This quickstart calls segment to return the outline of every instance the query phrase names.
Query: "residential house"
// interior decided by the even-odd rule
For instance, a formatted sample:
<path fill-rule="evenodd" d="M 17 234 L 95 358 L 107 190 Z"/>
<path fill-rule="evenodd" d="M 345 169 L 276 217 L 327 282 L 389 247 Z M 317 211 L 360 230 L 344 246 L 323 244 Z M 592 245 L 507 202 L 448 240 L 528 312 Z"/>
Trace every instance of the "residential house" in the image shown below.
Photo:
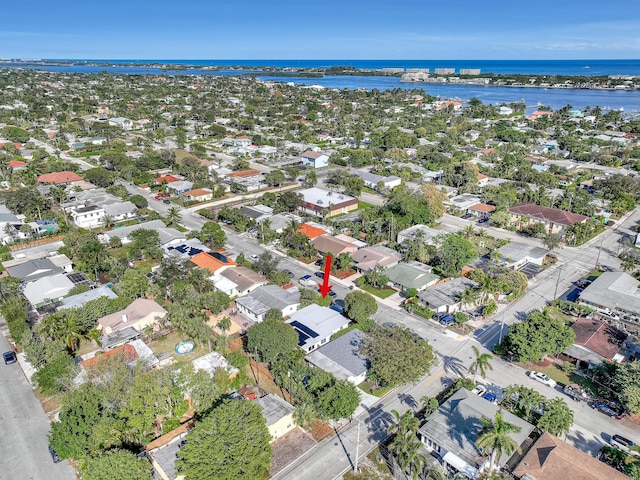
<path fill-rule="evenodd" d="M 382 268 L 392 267 L 397 264 L 402 258 L 401 254 L 394 250 L 383 246 L 368 246 L 358 250 L 352 254 L 356 270 L 362 273 L 368 273 L 378 266 Z"/>
<path fill-rule="evenodd" d="M 166 317 L 167 311 L 153 300 L 138 298 L 124 309 L 118 312 L 103 317 L 97 320 L 98 324 L 98 330 L 106 334 L 128 327 L 132 327 L 138 331 L 142 331 L 145 327 L 157 325 L 160 320 Z"/>
<path fill-rule="evenodd" d="M 502 262 L 512 269 L 518 269 L 528 263 L 531 263 L 542 267 L 546 257 L 550 252 L 546 249 L 519 242 L 510 242 L 497 250 L 501 257 Z"/>
<path fill-rule="evenodd" d="M 235 138 L 231 137 L 227 137 L 222 140 L 223 145 L 235 147 L 245 148 L 251 146 L 251 139 L 249 136 L 243 135 Z"/>
<path fill-rule="evenodd" d="M 19 171 L 24 170 L 27 168 L 27 164 L 24 162 L 16 160 L 13 160 L 9 161 L 9 166 L 12 170 L 13 174 Z"/>
<path fill-rule="evenodd" d="M 507 209 L 511 217 L 511 225 L 521 229 L 539 223 L 545 226 L 545 230 L 549 233 L 563 235 L 567 227 L 577 223 L 583 223 L 587 221 L 588 217 L 570 212 L 543 206 L 532 204 L 517 204 Z"/>
<path fill-rule="evenodd" d="M 37 280 L 41 278 L 64 273 L 64 269 L 55 265 L 49 258 L 39 258 L 35 259 L 24 259 L 2 262 L 9 276 L 17 278 L 26 284 Z"/>
<path fill-rule="evenodd" d="M 531 480 L 536 479 L 543 480 L 629 480 L 627 476 L 600 460 L 595 458 L 562 440 L 548 433 L 544 432 L 533 445 L 516 466 L 512 473 L 517 480 Z"/>
<path fill-rule="evenodd" d="M 249 192 L 264 188 L 266 184 L 263 173 L 259 170 L 253 169 L 247 169 L 249 170 L 233 171 L 225 175 L 226 179 L 229 183 L 239 185 L 243 189 Z"/>
<path fill-rule="evenodd" d="M 468 213 L 480 219 L 488 219 L 492 213 L 496 210 L 495 206 L 483 203 L 478 203 L 467 208 L 467 213 Z"/>
<path fill-rule="evenodd" d="M 132 344 L 127 343 L 109 350 L 99 355 L 94 355 L 79 362 L 80 367 L 84 370 L 84 374 L 80 374 L 78 379 L 76 379 L 76 383 L 85 383 L 87 380 L 87 376 L 92 374 L 99 366 L 104 364 L 108 359 L 117 359 L 127 365 L 132 365 L 139 359 L 138 354 L 135 348 Z"/>
<path fill-rule="evenodd" d="M 479 475 L 490 467 L 490 454 L 483 454 L 475 444 L 483 428 L 482 419 L 486 418 L 493 421 L 496 412 L 500 411 L 505 421 L 516 426 L 521 430 L 510 434 L 511 438 L 521 447 L 535 427 L 505 410 L 468 390 L 461 388 L 438 408 L 434 413 L 429 416 L 419 431 L 419 435 L 427 450 L 438 459 L 445 469 L 457 471 L 471 479 L 477 479 Z M 503 455 L 498 463 L 501 468 L 510 459 Z"/>
<path fill-rule="evenodd" d="M 381 186 L 384 188 L 391 189 L 397 186 L 401 185 L 402 181 L 400 177 L 394 176 L 383 176 L 372 173 L 366 169 L 355 169 L 350 171 L 350 175 L 356 175 L 362 179 L 367 187 L 375 189 Z"/>
<path fill-rule="evenodd" d="M 192 238 L 178 244 L 173 243 L 168 246 L 165 246 L 165 251 L 168 256 L 178 258 L 183 260 L 187 260 L 203 252 L 208 252 L 211 250 L 197 238 Z"/>
<path fill-rule="evenodd" d="M 419 237 L 425 244 L 431 245 L 435 245 L 435 239 L 438 235 L 442 235 L 444 232 L 433 229 L 422 224 L 418 224 L 398 232 L 397 237 L 397 243 L 402 243 L 406 240 L 412 240 Z"/>
<path fill-rule="evenodd" d="M 585 366 L 594 365 L 599 365 L 605 361 L 620 363 L 626 359 L 623 350 L 624 342 L 629 337 L 627 333 L 601 320 L 590 318 L 577 318 L 571 327 L 575 334 L 574 344 L 566 349 L 564 353 L 565 355 L 585 364 Z"/>
<path fill-rule="evenodd" d="M 237 267 L 233 268 L 228 268 L 214 274 L 212 278 L 215 290 L 223 292 L 233 297 L 246 295 L 257 288 L 264 285 L 268 282 L 267 279 L 250 269 L 245 267 Z"/>
<path fill-rule="evenodd" d="M 192 361 L 192 364 L 196 372 L 201 370 L 208 372 L 211 377 L 213 377 L 217 369 L 224 369 L 232 380 L 239 372 L 239 369 L 231 365 L 224 356 L 219 353 L 214 351 L 197 358 Z"/>
<path fill-rule="evenodd" d="M 624 312 L 636 316 L 640 311 L 640 291 L 638 287 L 639 282 L 632 276 L 624 272 L 604 272 L 598 277 L 579 294 L 579 302 L 590 306 L 600 311 L 611 312 Z"/>
<path fill-rule="evenodd" d="M 95 289 L 91 289 L 85 292 L 67 297 L 61 300 L 60 304 L 57 308 L 58 311 L 63 310 L 83 307 L 87 303 L 102 297 L 106 297 L 110 299 L 118 298 L 117 294 L 110 288 L 106 286 L 101 286 Z"/>
<path fill-rule="evenodd" d="M 335 236 L 336 239 L 344 241 L 356 247 L 356 249 L 359 249 L 367 246 L 368 244 L 349 235 L 349 231 L 345 233 L 341 233 Z"/>
<path fill-rule="evenodd" d="M 328 234 L 328 231 L 324 229 L 314 225 L 310 223 L 305 223 L 299 226 L 297 231 L 304 234 L 308 239 L 313 240 L 321 236 Z"/>
<path fill-rule="evenodd" d="M 49 173 L 41 175 L 37 177 L 38 182 L 42 184 L 51 184 L 60 185 L 69 184 L 73 182 L 82 181 L 82 177 L 73 172 L 69 171 L 63 171 L 57 172 Z"/>
<path fill-rule="evenodd" d="M 189 431 L 193 426 L 193 421 L 181 425 L 168 433 L 156 439 L 146 446 L 145 449 L 152 465 L 154 472 L 153 478 L 157 480 L 184 480 L 184 475 L 178 474 L 177 468 L 175 463 L 178 457 L 178 453 L 185 443 Z"/>
<path fill-rule="evenodd" d="M 239 313 L 254 322 L 260 322 L 264 320 L 266 312 L 273 309 L 280 311 L 283 317 L 286 318 L 293 314 L 298 308 L 300 304 L 300 293 L 297 288 L 284 289 L 276 285 L 265 285 L 255 289 L 247 295 L 236 299 L 236 306 Z"/>
<path fill-rule="evenodd" d="M 335 311 L 327 307 L 323 307 L 316 304 L 312 304 L 299 310 L 291 315 L 290 319 L 285 322 L 289 324 L 296 330 L 299 336 L 299 345 L 304 351 L 308 353 L 329 342 L 331 336 L 341 330 L 347 327 L 349 323 L 348 319 Z"/>
<path fill-rule="evenodd" d="M 443 202 L 444 204 L 458 209 L 462 211 L 465 211 L 474 205 L 481 203 L 481 197 L 477 195 L 469 194 L 460 194 L 462 195 L 457 195 Z"/>
<path fill-rule="evenodd" d="M 163 174 L 158 177 L 154 178 L 154 180 L 157 185 L 166 185 L 180 181 L 185 179 L 182 176 L 178 175 Z"/>
<path fill-rule="evenodd" d="M 84 205 L 82 206 L 76 206 L 65 208 L 70 215 L 74 223 L 80 228 L 91 229 L 100 226 L 106 213 L 104 208 L 94 205 Z"/>
<path fill-rule="evenodd" d="M 194 264 L 201 269 L 206 269 L 212 274 L 223 271 L 226 268 L 231 267 L 235 267 L 236 263 L 229 257 L 217 252 L 201 252 L 189 258 L 190 262 Z"/>
<path fill-rule="evenodd" d="M 368 362 L 360 353 L 365 335 L 362 331 L 355 329 L 349 332 L 311 352 L 305 358 L 309 364 L 332 374 L 339 380 L 346 380 L 357 386 L 365 380 L 368 369 Z"/>
<path fill-rule="evenodd" d="M 389 280 L 389 284 L 395 288 L 399 289 L 404 292 L 409 289 L 413 288 L 420 292 L 439 281 L 439 277 L 431 272 L 429 267 L 425 265 L 419 264 L 420 266 L 404 263 L 399 263 L 386 269 L 383 273 Z"/>
<path fill-rule="evenodd" d="M 108 124 L 111 126 L 117 126 L 125 130 L 132 130 L 134 126 L 134 122 L 132 120 L 122 117 L 116 117 L 112 118 L 108 118 Z"/>
<path fill-rule="evenodd" d="M 269 217 L 270 224 L 270 228 L 277 233 L 282 233 L 285 228 L 293 222 L 302 223 L 302 218 L 297 215 L 287 212 L 283 212 Z"/>
<path fill-rule="evenodd" d="M 301 210 L 305 213 L 323 218 L 349 212 L 358 208 L 358 199 L 345 194 L 336 193 L 317 187 L 313 187 L 297 192 L 303 196 Z"/>
<path fill-rule="evenodd" d="M 105 215 L 109 215 L 115 222 L 120 222 L 125 220 L 130 219 L 135 217 L 137 212 L 137 208 L 132 202 L 128 201 L 118 201 L 117 203 L 107 204 L 103 204 L 102 207 L 105 212 Z"/>
<path fill-rule="evenodd" d="M 68 294 L 72 290 L 75 285 L 64 272 L 44 277 L 29 283 L 24 287 L 23 294 L 33 307 L 37 307 L 44 304 L 60 300 Z"/>
<path fill-rule="evenodd" d="M 165 188 L 173 194 L 177 196 L 182 195 L 186 192 L 193 189 L 193 182 L 185 180 L 179 180 L 179 181 L 168 183 Z"/>
<path fill-rule="evenodd" d="M 253 401 L 260 407 L 265 418 L 267 427 L 272 438 L 271 443 L 295 428 L 295 423 L 293 419 L 293 413 L 295 409 L 293 406 L 278 396 L 273 394 L 266 395 Z"/>
<path fill-rule="evenodd" d="M 102 232 L 97 236 L 101 243 L 108 244 L 111 239 L 115 237 L 119 237 L 123 245 L 125 245 L 132 242 L 131 236 L 132 232 L 142 229 L 155 231 L 159 234 L 160 244 L 162 247 L 186 241 L 186 235 L 173 228 L 167 227 L 162 220 L 153 220 L 124 227 L 120 227 L 109 231 Z"/>
<path fill-rule="evenodd" d="M 315 169 L 324 167 L 328 166 L 329 156 L 321 152 L 307 151 L 299 155 L 303 165 L 309 166 Z"/>
<path fill-rule="evenodd" d="M 326 235 L 315 237 L 311 242 L 321 254 L 330 254 L 334 257 L 336 257 L 342 253 L 352 254 L 358 250 L 357 246 L 351 243 L 338 239 L 335 237 Z"/>
<path fill-rule="evenodd" d="M 213 196 L 212 190 L 207 188 L 196 189 L 187 191 L 182 194 L 183 198 L 187 201 L 192 202 L 203 202 L 207 201 L 212 200 Z"/>
<path fill-rule="evenodd" d="M 244 215 L 258 223 L 270 218 L 273 214 L 273 208 L 263 205 L 254 205 L 252 206 L 243 206 L 239 209 Z"/>
<path fill-rule="evenodd" d="M 421 303 L 436 312 L 442 312 L 453 313 L 459 311 L 462 307 L 459 298 L 462 292 L 468 288 L 476 286 L 476 282 L 464 277 L 458 277 L 447 281 L 440 283 L 425 290 L 418 295 L 418 299 Z"/>

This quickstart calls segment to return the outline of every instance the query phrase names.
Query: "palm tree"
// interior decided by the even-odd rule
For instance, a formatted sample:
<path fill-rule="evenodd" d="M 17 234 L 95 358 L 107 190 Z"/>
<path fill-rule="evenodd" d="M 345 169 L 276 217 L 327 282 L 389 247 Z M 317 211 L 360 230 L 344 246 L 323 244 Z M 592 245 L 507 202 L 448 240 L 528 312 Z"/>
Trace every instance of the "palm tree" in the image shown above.
<path fill-rule="evenodd" d="M 223 345 L 223 351 L 226 347 L 226 338 L 227 340 L 226 332 L 230 330 L 231 326 L 231 321 L 229 317 L 225 316 L 217 322 L 216 326 L 220 329 L 222 333 Z"/>
<path fill-rule="evenodd" d="M 463 236 L 466 238 L 468 238 L 474 235 L 475 234 L 475 230 L 473 225 L 467 225 L 462 231 Z"/>
<path fill-rule="evenodd" d="M 394 436 L 393 441 L 388 445 L 388 450 L 393 456 L 398 465 L 406 472 L 415 477 L 423 468 L 426 462 L 426 458 L 422 455 L 418 453 L 422 445 L 417 436 L 420 424 L 419 420 L 414 416 L 411 409 L 401 415 L 395 410 L 390 410 L 396 421 L 397 422 L 389 426 L 387 433 Z"/>
<path fill-rule="evenodd" d="M 520 432 L 521 428 L 504 420 L 500 411 L 497 411 L 493 420 L 483 417 L 481 420 L 483 427 L 475 443 L 483 454 L 491 453 L 490 466 L 491 470 L 496 468 L 503 454 L 511 455 L 515 452 L 521 453 L 520 446 L 509 434 Z"/>
<path fill-rule="evenodd" d="M 115 218 L 111 215 L 109 214 L 105 214 L 102 219 L 101 222 L 104 231 L 112 228 L 115 224 L 116 223 Z"/>
<path fill-rule="evenodd" d="M 170 208 L 167 212 L 166 219 L 169 223 L 171 225 L 175 224 L 176 223 L 183 218 L 182 217 L 182 216 L 179 209 L 175 206 Z"/>
<path fill-rule="evenodd" d="M 472 349 L 475 356 L 475 360 L 471 363 L 469 367 L 469 371 L 474 375 L 474 380 L 475 382 L 476 373 L 479 372 L 481 377 L 485 378 L 487 370 L 494 370 L 489 361 L 493 358 L 491 354 L 481 352 L 476 346 L 472 346 Z"/>
<path fill-rule="evenodd" d="M 470 287 L 466 288 L 466 289 L 459 293 L 458 298 L 459 301 L 462 307 L 467 306 L 473 304 L 477 299 L 477 295 L 474 289 Z"/>

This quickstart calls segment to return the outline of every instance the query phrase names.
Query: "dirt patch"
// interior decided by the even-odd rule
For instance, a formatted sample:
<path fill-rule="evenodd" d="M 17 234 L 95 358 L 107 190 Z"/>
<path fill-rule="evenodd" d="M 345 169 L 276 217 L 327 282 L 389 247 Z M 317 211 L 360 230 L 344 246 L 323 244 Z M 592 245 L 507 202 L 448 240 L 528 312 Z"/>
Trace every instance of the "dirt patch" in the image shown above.
<path fill-rule="evenodd" d="M 390 472 L 385 462 L 380 463 L 375 460 L 375 457 L 377 453 L 377 449 L 369 455 L 365 457 L 361 457 L 359 460 L 358 467 L 359 472 L 357 474 L 350 471 L 344 474 L 343 479 L 346 480 L 393 480 L 393 476 Z"/>
<path fill-rule="evenodd" d="M 253 379 L 260 388 L 267 393 L 272 393 L 284 399 L 288 402 L 289 401 L 288 394 L 276 385 L 268 369 L 264 365 L 257 363 L 252 360 L 245 370 L 246 373 L 249 379 Z"/>
<path fill-rule="evenodd" d="M 294 461 L 316 445 L 316 441 L 308 434 L 304 432 L 299 428 L 295 428 L 271 444 L 272 450 L 271 465 L 270 472 L 272 476 Z"/>
<path fill-rule="evenodd" d="M 638 414 L 629 414 L 626 418 L 635 423 L 640 425 L 640 415 Z"/>
<path fill-rule="evenodd" d="M 310 432 L 313 437 L 315 441 L 319 442 L 326 438 L 331 437 L 335 432 L 333 428 L 329 425 L 318 420 L 310 429 Z"/>

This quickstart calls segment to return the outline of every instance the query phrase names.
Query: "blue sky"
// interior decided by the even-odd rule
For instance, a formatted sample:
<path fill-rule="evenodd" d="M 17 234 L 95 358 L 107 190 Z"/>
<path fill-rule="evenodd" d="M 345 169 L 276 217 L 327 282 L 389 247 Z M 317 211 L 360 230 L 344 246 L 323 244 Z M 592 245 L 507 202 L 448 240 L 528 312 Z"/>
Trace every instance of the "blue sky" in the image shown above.
<path fill-rule="evenodd" d="M 0 27 L 0 58 L 175 59 L 517 59 L 640 59 L 640 7 L 637 0 L 598 1 L 590 0 L 488 0 L 365 0 L 360 1 L 246 0 L 241 2 L 214 0 L 172 0 L 49 1 L 26 0 L 4 2 Z"/>

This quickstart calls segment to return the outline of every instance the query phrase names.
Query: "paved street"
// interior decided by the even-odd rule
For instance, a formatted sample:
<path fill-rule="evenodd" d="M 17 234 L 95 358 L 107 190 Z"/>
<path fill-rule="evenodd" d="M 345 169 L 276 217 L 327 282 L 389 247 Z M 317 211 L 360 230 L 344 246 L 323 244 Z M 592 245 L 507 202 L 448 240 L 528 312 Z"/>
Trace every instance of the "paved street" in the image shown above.
<path fill-rule="evenodd" d="M 50 427 L 50 423 L 39 402 L 36 398 L 18 363 L 6 365 L 2 361 L 0 369 L 0 424 L 2 431 L 0 435 L 0 478 L 16 480 L 71 480 L 76 478 L 73 468 L 65 461 L 55 465 L 48 451 L 47 437 Z M 0 335 L 0 351 L 4 352 L 10 349 L 4 335 Z"/>

